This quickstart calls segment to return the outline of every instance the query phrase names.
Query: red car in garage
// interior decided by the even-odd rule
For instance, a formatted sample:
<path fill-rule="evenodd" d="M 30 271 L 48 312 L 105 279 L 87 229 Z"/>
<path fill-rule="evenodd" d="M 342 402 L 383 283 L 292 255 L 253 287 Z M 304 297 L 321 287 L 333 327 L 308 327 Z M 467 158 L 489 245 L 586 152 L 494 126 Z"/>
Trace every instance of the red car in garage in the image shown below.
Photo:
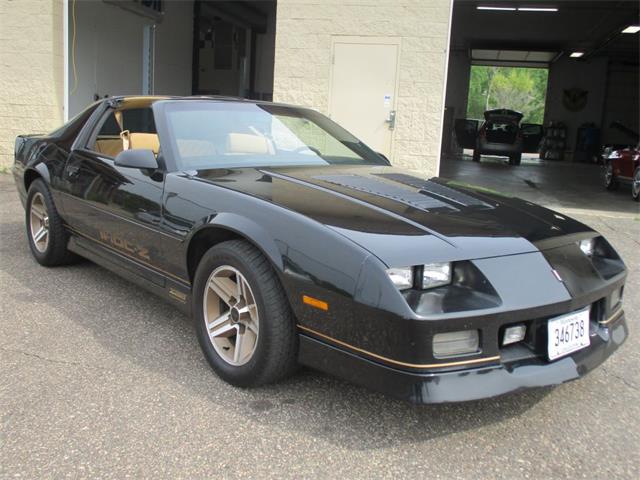
<path fill-rule="evenodd" d="M 638 143 L 639 137 L 636 132 L 632 132 L 636 143 L 635 147 L 629 146 L 625 148 L 614 149 L 605 153 L 605 168 L 604 179 L 605 187 L 610 190 L 614 190 L 618 188 L 621 183 L 630 183 L 632 196 L 633 200 L 640 201 L 640 143 Z"/>

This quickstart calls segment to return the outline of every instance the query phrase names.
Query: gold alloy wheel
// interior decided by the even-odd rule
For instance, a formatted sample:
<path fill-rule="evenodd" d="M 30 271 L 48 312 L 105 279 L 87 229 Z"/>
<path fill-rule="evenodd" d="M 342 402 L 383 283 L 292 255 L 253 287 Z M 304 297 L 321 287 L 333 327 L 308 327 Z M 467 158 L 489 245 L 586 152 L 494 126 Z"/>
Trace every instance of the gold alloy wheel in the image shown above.
<path fill-rule="evenodd" d="M 204 319 L 211 343 L 218 354 L 224 361 L 233 366 L 241 366 L 250 361 L 256 349 L 259 332 L 259 320 L 257 306 L 250 285 L 242 274 L 236 269 L 228 265 L 224 265 L 215 269 L 209 277 L 203 298 L 203 305 Z"/>
<path fill-rule="evenodd" d="M 44 253 L 47 249 L 49 242 L 49 218 L 43 196 L 40 192 L 36 192 L 32 199 L 30 209 L 30 232 L 33 243 L 35 247 L 40 253 Z"/>

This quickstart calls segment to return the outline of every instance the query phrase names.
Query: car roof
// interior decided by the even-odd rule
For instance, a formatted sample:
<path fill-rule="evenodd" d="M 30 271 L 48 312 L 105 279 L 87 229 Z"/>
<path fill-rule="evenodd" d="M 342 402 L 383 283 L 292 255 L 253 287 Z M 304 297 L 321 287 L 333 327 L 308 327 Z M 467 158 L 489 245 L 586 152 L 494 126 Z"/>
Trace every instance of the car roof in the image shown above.
<path fill-rule="evenodd" d="M 220 102 L 247 103 L 259 105 L 263 104 L 268 105 L 274 105 L 293 108 L 307 108 L 289 104 L 242 98 L 241 97 L 214 95 L 173 96 L 167 95 L 165 96 L 143 95 L 132 96 L 115 96 L 106 98 L 105 102 L 109 103 L 111 106 L 126 109 L 143 108 L 147 108 L 159 101 L 211 101 Z"/>

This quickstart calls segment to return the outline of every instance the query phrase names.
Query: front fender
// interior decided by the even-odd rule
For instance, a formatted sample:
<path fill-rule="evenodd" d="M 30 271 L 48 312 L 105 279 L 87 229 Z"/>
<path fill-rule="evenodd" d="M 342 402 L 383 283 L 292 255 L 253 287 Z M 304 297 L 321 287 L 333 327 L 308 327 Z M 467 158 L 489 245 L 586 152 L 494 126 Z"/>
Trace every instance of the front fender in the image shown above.
<path fill-rule="evenodd" d="M 252 243 L 268 257 L 274 267 L 281 272 L 284 266 L 282 256 L 273 238 L 261 225 L 250 219 L 234 213 L 227 212 L 223 212 L 202 220 L 201 225 L 192 231 L 187 240 L 189 246 L 194 237 L 204 230 L 210 228 L 221 228 L 235 233 L 245 238 Z"/>

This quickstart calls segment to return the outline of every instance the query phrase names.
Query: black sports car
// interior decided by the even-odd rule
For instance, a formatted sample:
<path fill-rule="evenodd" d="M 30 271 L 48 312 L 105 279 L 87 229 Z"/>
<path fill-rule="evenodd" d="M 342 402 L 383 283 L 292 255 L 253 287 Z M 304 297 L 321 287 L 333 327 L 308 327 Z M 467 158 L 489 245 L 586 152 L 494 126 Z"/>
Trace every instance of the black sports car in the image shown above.
<path fill-rule="evenodd" d="M 396 396 L 420 403 L 470 400 L 538 386 L 553 385 L 578 378 L 602 363 L 626 339 L 628 332 L 621 304 L 626 274 L 624 263 L 604 237 L 581 223 L 525 201 L 438 178 L 426 180 L 389 166 L 388 161 L 322 115 L 306 108 L 226 98 L 119 97 L 96 102 L 57 131 L 45 136 L 21 136 L 16 139 L 14 177 L 24 206 L 29 245 L 37 261 L 44 266 L 61 265 L 80 255 L 108 268 L 164 298 L 194 318 L 198 339 L 208 362 L 218 375 L 236 386 L 256 386 L 282 378 L 302 363 Z"/>

